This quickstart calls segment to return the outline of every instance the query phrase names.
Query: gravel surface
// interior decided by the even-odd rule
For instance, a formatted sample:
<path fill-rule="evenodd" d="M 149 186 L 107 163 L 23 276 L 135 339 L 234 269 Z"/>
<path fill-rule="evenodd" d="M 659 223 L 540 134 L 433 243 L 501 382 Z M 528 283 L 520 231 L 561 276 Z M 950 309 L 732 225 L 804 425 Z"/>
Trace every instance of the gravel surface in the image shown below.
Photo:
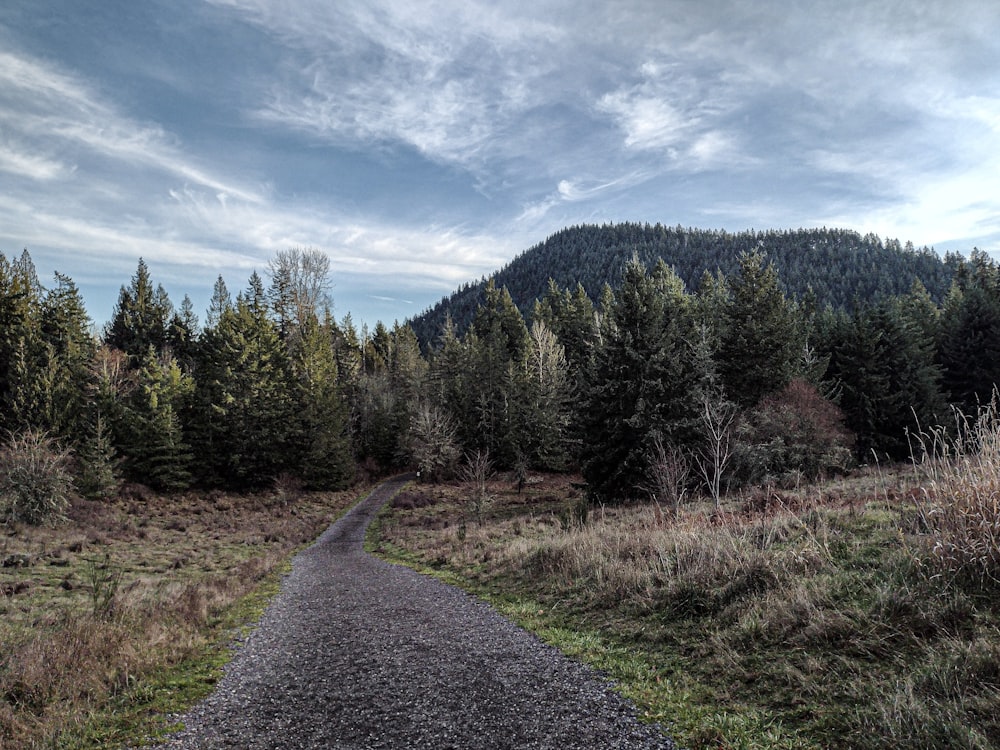
<path fill-rule="evenodd" d="M 609 683 L 591 670 L 568 659 L 464 592 L 367 554 L 362 549 L 365 528 L 380 507 L 398 491 L 405 479 L 386 481 L 293 561 L 293 569 L 259 624 L 237 652 L 215 692 L 181 719 L 186 728 L 171 738 L 163 748 L 560 748 L 674 748 L 674 744 L 655 728 L 639 723 L 632 705 L 610 690 Z"/>

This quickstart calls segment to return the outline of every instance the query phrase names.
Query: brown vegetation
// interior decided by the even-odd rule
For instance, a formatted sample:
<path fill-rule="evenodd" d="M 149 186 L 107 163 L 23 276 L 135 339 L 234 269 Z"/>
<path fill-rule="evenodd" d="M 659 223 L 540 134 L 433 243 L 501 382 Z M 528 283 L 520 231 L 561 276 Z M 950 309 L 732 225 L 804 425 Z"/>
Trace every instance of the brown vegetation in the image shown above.
<path fill-rule="evenodd" d="M 248 496 L 220 493 L 160 496 L 139 485 L 124 486 L 116 500 L 104 502 L 76 500 L 68 510 L 68 522 L 53 526 L 11 526 L 0 540 L 0 703 L 0 748 L 100 745 L 106 741 L 93 725 L 109 706 L 150 704 L 149 711 L 158 711 L 151 679 L 191 659 L 204 659 L 208 646 L 230 640 L 220 626 L 238 626 L 240 621 L 225 618 L 241 600 L 284 563 L 292 550 L 312 540 L 355 499 L 358 493 L 304 493 L 283 484 L 270 493 Z M 201 693 L 206 689 L 205 676 L 199 676 Z"/>
<path fill-rule="evenodd" d="M 724 500 L 718 511 L 710 499 L 673 508 L 652 503 L 591 509 L 585 522 L 574 512 L 577 491 L 572 477 L 533 477 L 523 496 L 499 479 L 491 487 L 494 500 L 479 526 L 462 526 L 466 488 L 455 485 L 420 490 L 438 501 L 406 504 L 382 522 L 386 554 L 437 570 L 473 589 L 568 651 L 607 671 L 651 718 L 671 723 L 680 743 L 688 747 L 950 747 L 987 748 L 1000 746 L 1000 724 L 994 711 L 1000 690 L 1000 614 L 995 607 L 996 569 L 984 550 L 995 550 L 996 516 L 996 464 L 985 451 L 923 467 L 862 471 L 836 481 L 781 491 L 762 487 Z"/>

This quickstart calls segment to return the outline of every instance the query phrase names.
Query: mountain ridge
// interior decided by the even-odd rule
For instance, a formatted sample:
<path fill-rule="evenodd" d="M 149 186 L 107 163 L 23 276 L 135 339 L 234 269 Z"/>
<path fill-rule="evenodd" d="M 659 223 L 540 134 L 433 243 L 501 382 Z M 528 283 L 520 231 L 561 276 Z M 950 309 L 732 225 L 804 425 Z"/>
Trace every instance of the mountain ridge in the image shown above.
<path fill-rule="evenodd" d="M 696 290 L 704 273 L 731 275 L 737 271 L 739 254 L 760 248 L 775 266 L 789 296 L 800 298 L 810 291 L 819 307 L 850 308 L 856 301 L 864 303 L 907 292 L 918 279 L 937 303 L 944 299 L 960 255 L 949 253 L 943 257 L 931 249 L 846 229 L 793 229 L 747 230 L 738 233 L 645 223 L 628 222 L 612 224 L 583 224 L 564 228 L 514 257 L 510 262 L 489 276 L 463 285 L 408 322 L 425 348 L 432 346 L 442 332 L 449 314 L 460 334 L 468 326 L 482 298 L 482 290 L 491 278 L 498 287 L 505 286 L 521 312 L 529 316 L 534 301 L 545 294 L 551 278 L 559 288 L 575 289 L 579 282 L 592 300 L 597 300 L 605 283 L 616 289 L 624 263 L 634 256 L 648 266 L 661 259 L 674 269 L 690 290 Z"/>

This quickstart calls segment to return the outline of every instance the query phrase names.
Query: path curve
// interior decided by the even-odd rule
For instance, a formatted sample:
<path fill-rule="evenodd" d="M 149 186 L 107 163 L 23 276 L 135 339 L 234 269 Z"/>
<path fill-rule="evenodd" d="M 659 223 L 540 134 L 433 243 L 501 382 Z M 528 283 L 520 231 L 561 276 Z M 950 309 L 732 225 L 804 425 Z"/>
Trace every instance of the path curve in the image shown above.
<path fill-rule="evenodd" d="M 408 480 L 404 476 L 383 483 L 294 560 L 292 570 L 256 628 L 235 655 L 214 693 L 180 719 L 186 727 L 161 747 L 187 749 L 241 748 L 246 750 L 288 748 L 400 749 L 555 748 L 675 748 L 656 728 L 639 723 L 632 707 L 593 671 L 569 659 L 460 590 L 401 566 L 391 565 L 362 551 L 365 529 L 377 512 Z"/>

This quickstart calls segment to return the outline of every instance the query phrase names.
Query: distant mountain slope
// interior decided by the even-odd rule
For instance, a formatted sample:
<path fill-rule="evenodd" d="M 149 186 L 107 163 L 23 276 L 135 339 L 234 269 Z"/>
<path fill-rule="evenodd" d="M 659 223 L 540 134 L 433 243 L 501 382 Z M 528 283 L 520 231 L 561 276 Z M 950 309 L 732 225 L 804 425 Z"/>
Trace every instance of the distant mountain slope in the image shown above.
<path fill-rule="evenodd" d="M 809 229 L 735 233 L 631 223 L 608 225 L 585 225 L 566 228 L 521 254 L 492 276 L 497 286 L 506 286 L 521 311 L 529 315 L 535 299 L 545 294 L 550 277 L 561 288 L 574 288 L 579 281 L 593 300 L 597 299 L 604 284 L 618 285 L 623 264 L 635 254 L 648 266 L 662 258 L 684 281 L 690 290 L 695 290 L 704 271 L 734 274 L 739 253 L 761 247 L 777 268 L 788 294 L 799 298 L 811 287 L 820 306 L 850 307 L 855 299 L 866 301 L 907 292 L 918 278 L 938 302 L 949 287 L 956 258 L 943 259 L 929 248 L 903 247 L 900 242 L 840 229 Z M 467 284 L 409 322 L 423 345 L 437 341 L 449 312 L 460 332 L 465 330 L 480 302 L 484 282 Z"/>

